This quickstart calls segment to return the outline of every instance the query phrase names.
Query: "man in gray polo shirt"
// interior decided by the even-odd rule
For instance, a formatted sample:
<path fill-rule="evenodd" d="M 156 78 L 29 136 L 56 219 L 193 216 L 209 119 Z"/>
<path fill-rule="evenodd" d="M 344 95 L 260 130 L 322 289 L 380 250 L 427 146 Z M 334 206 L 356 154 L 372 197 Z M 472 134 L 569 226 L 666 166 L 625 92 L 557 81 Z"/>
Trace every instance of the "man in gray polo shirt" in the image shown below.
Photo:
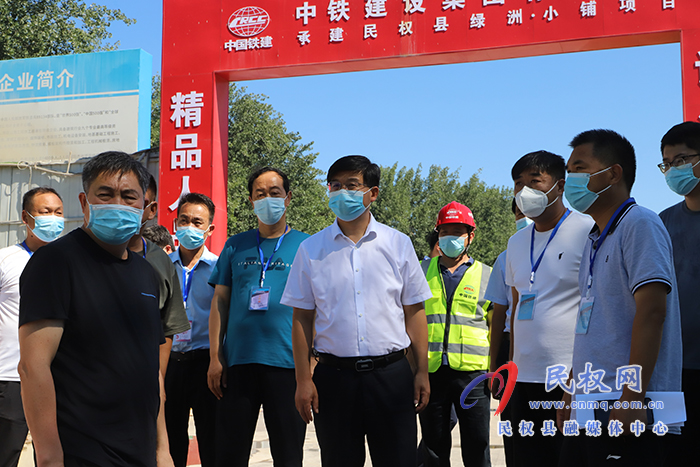
<path fill-rule="evenodd" d="M 576 393 L 586 392 L 595 393 L 618 390 L 616 376 L 619 368 L 634 365 L 641 366 L 641 376 L 622 386 L 621 402 L 644 402 L 647 391 L 680 391 L 681 375 L 681 353 L 680 314 L 670 238 L 662 222 L 655 213 L 636 204 L 630 193 L 635 177 L 636 163 L 634 149 L 627 139 L 610 130 L 592 130 L 577 135 L 569 145 L 574 149 L 566 166 L 570 173 L 565 186 L 565 195 L 573 208 L 590 215 L 596 223 L 584 250 L 579 275 L 581 299 L 575 337 L 572 374 L 576 381 Z M 559 466 L 598 466 L 614 460 L 615 465 L 661 465 L 663 460 L 663 438 L 654 433 L 645 409 L 613 409 L 603 414 L 595 413 L 602 427 L 600 436 L 566 436 Z M 590 372 L 604 370 L 600 384 L 591 384 Z M 569 414 L 565 409 L 558 412 L 560 430 Z M 632 435 L 632 424 L 640 420 L 637 428 L 639 436 Z M 569 404 L 572 396 L 565 393 L 564 400 Z M 615 426 L 622 428 L 617 434 L 613 432 Z"/>

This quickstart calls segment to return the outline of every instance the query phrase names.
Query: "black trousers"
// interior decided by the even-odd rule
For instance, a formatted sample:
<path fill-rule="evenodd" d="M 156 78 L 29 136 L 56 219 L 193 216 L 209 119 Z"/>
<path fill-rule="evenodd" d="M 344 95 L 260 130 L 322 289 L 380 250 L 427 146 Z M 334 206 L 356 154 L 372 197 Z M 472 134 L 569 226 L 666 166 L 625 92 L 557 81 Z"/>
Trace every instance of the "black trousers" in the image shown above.
<path fill-rule="evenodd" d="M 664 437 L 668 446 L 665 465 L 675 467 L 689 465 L 694 465 L 700 462 L 700 415 L 700 370 L 688 369 L 683 369 L 682 374 L 682 390 L 684 394 L 685 404 L 687 419 L 681 430 L 681 436 L 666 435 Z"/>
<path fill-rule="evenodd" d="M 166 400 L 165 405 L 165 415 L 171 455 L 175 467 L 185 467 L 187 462 L 189 443 L 188 427 L 191 408 L 194 416 L 200 460 L 202 467 L 214 467 L 215 446 L 216 399 L 209 389 L 207 383 L 207 374 L 210 358 L 208 349 L 203 349 L 181 354 L 173 352 L 169 361 L 165 381 Z"/>
<path fill-rule="evenodd" d="M 561 467 L 596 467 L 603 466 L 626 467 L 659 466 L 663 465 L 665 450 L 665 444 L 669 437 L 678 437 L 678 435 L 667 434 L 662 437 L 653 433 L 649 427 L 638 437 L 631 435 L 611 437 L 607 434 L 607 427 L 604 426 L 600 437 L 586 436 L 584 429 L 580 431 L 578 436 L 564 436 L 559 465 Z M 689 463 L 676 464 L 677 467 L 697 465 L 697 458 L 693 462 Z"/>
<path fill-rule="evenodd" d="M 368 444 L 373 467 L 415 467 L 416 461 L 417 429 L 414 402 L 414 377 L 407 359 L 402 359 L 385 367 L 365 372 L 358 372 L 352 369 L 341 369 L 320 363 L 316 366 L 313 379 L 319 396 L 319 413 L 313 416 L 321 452 L 322 466 L 327 467 L 363 467 L 365 462 L 365 435 Z"/>
<path fill-rule="evenodd" d="M 450 412 L 453 404 L 459 421 L 460 438 L 464 465 L 479 467 L 490 467 L 489 431 L 490 398 L 486 380 L 481 382 L 473 389 L 465 400 L 465 404 L 477 403 L 469 409 L 462 408 L 460 401 L 462 393 L 467 385 L 474 379 L 486 373 L 486 371 L 457 371 L 443 364 L 436 372 L 430 374 L 431 397 L 427 407 L 420 415 L 421 426 L 425 451 L 425 465 L 429 467 L 449 467 L 452 441 L 450 427 Z"/>
<path fill-rule="evenodd" d="M 556 467 L 558 464 L 563 435 L 555 428 L 556 434 L 552 436 L 544 436 L 541 430 L 545 421 L 553 421 L 556 428 L 556 409 L 531 408 L 529 402 L 534 401 L 560 401 L 564 391 L 559 387 L 547 393 L 544 384 L 536 383 L 526 383 L 516 382 L 515 388 L 510 401 L 513 438 L 513 459 L 515 467 Z M 521 421 L 534 422 L 533 430 L 534 436 L 520 436 L 519 425 Z"/>
<path fill-rule="evenodd" d="M 217 465 L 221 467 L 231 467 L 248 466 L 255 430 L 261 405 L 269 438 L 270 449 L 275 467 L 301 467 L 306 426 L 297 411 L 295 405 L 296 382 L 294 370 L 257 364 L 233 365 L 227 369 L 227 386 L 224 390 L 224 397 L 219 401 L 217 417 Z"/>
<path fill-rule="evenodd" d="M 28 430 L 23 410 L 20 389 L 20 382 L 8 381 L 0 381 L 0 467 L 12 467 L 17 466 L 19 459 L 22 450 L 27 436 Z"/>
<path fill-rule="evenodd" d="M 498 368 L 509 361 L 510 342 L 510 333 L 505 331 L 502 335 L 502 339 L 496 361 L 496 368 Z M 513 455 L 513 438 L 509 436 L 502 436 L 504 445 L 505 457 L 507 467 L 511 467 L 515 466 Z M 510 400 L 500 415 L 501 422 L 510 421 L 512 429 L 517 430 L 517 425 L 513 420 L 511 414 L 512 408 Z M 504 377 L 504 389 L 508 379 L 508 372 L 506 371 L 500 374 Z M 503 395 L 503 391 L 499 395 L 499 400 Z"/>

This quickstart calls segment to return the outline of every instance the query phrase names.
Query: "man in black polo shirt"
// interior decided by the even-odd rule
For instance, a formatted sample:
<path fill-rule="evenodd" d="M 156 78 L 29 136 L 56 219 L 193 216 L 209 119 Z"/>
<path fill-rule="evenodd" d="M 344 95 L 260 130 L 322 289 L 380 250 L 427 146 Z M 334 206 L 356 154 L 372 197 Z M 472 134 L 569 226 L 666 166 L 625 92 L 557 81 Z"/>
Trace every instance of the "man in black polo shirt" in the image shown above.
<path fill-rule="evenodd" d="M 124 153 L 109 152 L 98 155 L 85 165 L 82 176 L 84 192 L 79 197 L 85 219 L 83 226 L 36 252 L 29 261 L 20 279 L 20 373 L 25 414 L 34 442 L 37 465 L 94 466 L 156 466 L 157 450 L 167 449 L 167 439 L 157 435 L 156 422 L 159 405 L 158 348 L 164 340 L 158 309 L 159 292 L 156 274 L 143 258 L 127 250 L 127 242 L 139 230 L 149 176 L 140 164 Z"/>

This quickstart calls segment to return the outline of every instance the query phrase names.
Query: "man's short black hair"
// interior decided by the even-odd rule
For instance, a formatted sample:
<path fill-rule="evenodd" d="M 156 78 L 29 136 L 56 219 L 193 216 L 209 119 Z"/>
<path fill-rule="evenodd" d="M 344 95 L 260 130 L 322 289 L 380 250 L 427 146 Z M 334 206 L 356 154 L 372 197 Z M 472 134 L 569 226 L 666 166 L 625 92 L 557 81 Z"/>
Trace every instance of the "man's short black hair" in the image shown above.
<path fill-rule="evenodd" d="M 511 171 L 512 179 L 515 180 L 527 169 L 536 169 L 541 173 L 546 173 L 550 175 L 556 180 L 560 180 L 565 178 L 566 170 L 566 164 L 563 157 L 547 151 L 541 150 L 526 154 L 516 162 Z"/>
<path fill-rule="evenodd" d="M 283 186 L 285 193 L 289 193 L 290 187 L 289 179 L 285 173 L 279 169 L 267 166 L 255 170 L 249 177 L 247 185 L 248 185 L 249 196 L 252 197 L 253 185 L 255 181 L 259 177 L 263 174 L 269 172 L 274 172 L 282 178 Z"/>
<path fill-rule="evenodd" d="M 166 246 L 170 246 L 173 251 L 175 250 L 174 242 L 170 233 L 164 226 L 156 224 L 148 227 L 144 229 L 142 236 L 158 245 L 159 247 L 163 248 Z"/>
<path fill-rule="evenodd" d="M 22 204 L 22 210 L 28 211 L 30 207 L 33 207 L 33 200 L 36 195 L 51 193 L 57 196 L 62 203 L 62 198 L 56 190 L 48 186 L 41 186 L 32 189 L 28 191 L 23 195 Z"/>
<path fill-rule="evenodd" d="M 687 121 L 673 126 L 663 137 L 661 141 L 661 150 L 662 154 L 666 146 L 671 146 L 683 144 L 700 154 L 700 123 L 692 121 Z"/>
<path fill-rule="evenodd" d="M 90 186 L 98 176 L 102 174 L 111 175 L 117 174 L 122 175 L 129 173 L 135 174 L 143 191 L 144 197 L 148 188 L 150 175 L 144 166 L 139 162 L 126 153 L 117 151 L 108 151 L 100 154 L 94 157 L 87 162 L 83 168 L 82 175 L 82 183 L 84 192 L 87 193 Z"/>
<path fill-rule="evenodd" d="M 149 201 L 152 201 L 150 202 L 156 201 L 157 197 L 157 184 L 155 179 L 153 175 L 149 173 L 149 181 L 148 186 L 146 191 L 152 191 L 154 195 L 154 199 Z"/>
<path fill-rule="evenodd" d="M 361 173 L 363 177 L 364 185 L 371 188 L 379 185 L 381 173 L 379 166 L 371 162 L 367 157 L 359 155 L 349 155 L 341 158 L 334 162 L 329 169 L 327 177 L 327 183 L 331 181 L 341 172 Z"/>
<path fill-rule="evenodd" d="M 427 234 L 426 239 L 427 242 L 429 246 L 429 251 L 432 251 L 437 243 L 439 239 L 439 235 L 437 231 L 434 229 Z"/>
<path fill-rule="evenodd" d="M 636 159 L 634 147 L 625 137 L 612 130 L 600 129 L 596 129 L 583 132 L 574 137 L 569 145 L 572 149 L 585 144 L 592 143 L 593 147 L 592 151 L 595 158 L 604 164 L 610 166 L 617 164 L 621 166 L 623 170 L 623 179 L 628 190 L 631 190 L 635 180 L 636 168 Z"/>
<path fill-rule="evenodd" d="M 177 214 L 179 218 L 179 216 L 182 206 L 187 203 L 203 205 L 208 209 L 210 216 L 210 223 L 212 223 L 214 219 L 215 211 L 215 206 L 212 200 L 207 196 L 203 194 L 197 193 L 187 193 L 180 198 L 177 210 Z"/>

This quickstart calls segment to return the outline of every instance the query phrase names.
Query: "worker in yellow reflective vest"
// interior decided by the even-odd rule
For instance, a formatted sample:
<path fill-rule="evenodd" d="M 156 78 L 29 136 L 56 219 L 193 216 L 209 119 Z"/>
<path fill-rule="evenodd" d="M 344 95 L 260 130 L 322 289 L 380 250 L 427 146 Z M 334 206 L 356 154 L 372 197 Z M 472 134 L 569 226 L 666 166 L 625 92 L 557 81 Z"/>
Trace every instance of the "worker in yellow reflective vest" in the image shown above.
<path fill-rule="evenodd" d="M 428 361 L 431 391 L 429 404 L 420 416 L 425 451 L 424 456 L 426 466 L 449 466 L 451 445 L 450 422 L 451 405 L 455 406 L 459 422 L 463 462 L 466 466 L 490 467 L 489 436 L 489 417 L 490 391 L 485 380 L 468 394 L 464 405 L 476 404 L 469 409 L 462 408 L 460 398 L 465 387 L 474 379 L 486 373 L 489 368 L 489 318 L 490 303 L 484 299 L 491 271 L 490 267 L 468 256 L 468 247 L 474 240 L 476 225 L 471 210 L 462 204 L 451 202 L 440 210 L 435 228 L 438 233 L 438 244 L 441 255 L 422 263 L 433 297 L 425 302 L 429 337 Z"/>

